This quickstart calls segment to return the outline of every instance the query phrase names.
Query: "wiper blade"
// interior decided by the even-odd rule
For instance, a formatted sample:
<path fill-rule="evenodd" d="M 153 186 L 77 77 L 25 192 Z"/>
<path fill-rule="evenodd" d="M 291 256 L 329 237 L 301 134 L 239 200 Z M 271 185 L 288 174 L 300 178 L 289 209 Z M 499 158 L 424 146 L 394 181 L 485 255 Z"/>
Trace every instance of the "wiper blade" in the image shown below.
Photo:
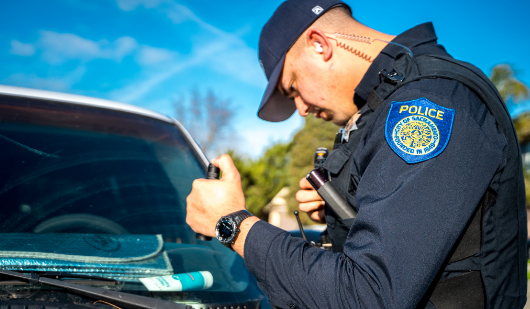
<path fill-rule="evenodd" d="M 92 280 L 107 281 L 111 284 L 117 285 L 121 284 L 121 281 L 109 278 L 102 277 L 98 276 L 86 275 L 70 273 L 66 272 L 54 271 L 29 271 L 30 275 L 31 275 L 35 274 L 40 276 L 41 277 L 49 277 L 53 279 L 61 279 L 65 278 L 78 279 L 85 279 Z"/>
<path fill-rule="evenodd" d="M 100 288 L 80 285 L 46 277 L 36 274 L 27 275 L 22 273 L 0 269 L 0 275 L 5 276 L 10 278 L 14 278 L 26 281 L 33 285 L 45 285 L 55 287 L 62 288 L 72 293 L 97 300 L 101 300 L 114 304 L 112 305 L 133 309 L 148 309 L 152 308 L 159 309 L 189 309 L 192 307 L 185 305 L 143 296 Z"/>
<path fill-rule="evenodd" d="M 54 279 L 68 279 L 68 281 L 78 284 L 87 285 L 120 285 L 121 281 L 114 279 L 97 276 L 77 274 L 65 272 L 55 271 L 20 271 L 17 273 L 29 273 L 30 275 L 34 274 L 38 275 L 42 277 L 48 277 Z M 23 280 L 11 281 L 0 280 L 0 285 L 26 284 L 30 283 Z M 74 280 L 76 279 L 83 279 L 81 280 Z"/>

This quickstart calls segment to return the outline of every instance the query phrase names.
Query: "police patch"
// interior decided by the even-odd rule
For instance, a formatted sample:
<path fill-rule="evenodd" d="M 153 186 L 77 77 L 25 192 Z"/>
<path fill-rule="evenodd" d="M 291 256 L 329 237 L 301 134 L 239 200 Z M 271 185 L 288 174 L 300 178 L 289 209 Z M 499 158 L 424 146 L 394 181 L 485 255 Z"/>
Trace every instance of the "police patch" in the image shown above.
<path fill-rule="evenodd" d="M 451 134 L 455 111 L 438 105 L 424 98 L 414 100 L 405 102 L 392 102 L 385 126 L 385 135 L 387 142 L 394 152 L 408 163 L 418 163 L 435 157 L 441 153 L 447 145 Z"/>

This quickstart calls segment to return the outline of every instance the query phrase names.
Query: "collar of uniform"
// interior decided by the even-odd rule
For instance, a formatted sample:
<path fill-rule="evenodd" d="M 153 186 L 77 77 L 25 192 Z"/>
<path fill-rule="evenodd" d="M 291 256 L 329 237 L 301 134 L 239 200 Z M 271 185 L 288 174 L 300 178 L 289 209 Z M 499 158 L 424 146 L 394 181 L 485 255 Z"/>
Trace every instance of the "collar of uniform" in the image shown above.
<path fill-rule="evenodd" d="M 344 127 L 340 130 L 338 131 L 342 133 L 341 142 L 346 142 L 346 144 L 349 140 L 350 134 L 353 131 L 358 129 L 357 124 L 357 123 L 367 110 L 369 109 L 367 105 L 365 105 L 355 114 L 351 117 Z"/>
<path fill-rule="evenodd" d="M 341 142 L 348 142 L 349 140 L 349 136 L 352 131 L 357 130 L 357 126 L 356 124 L 357 120 L 361 117 L 362 114 L 359 110 L 357 113 L 353 115 L 342 129 L 342 137 Z"/>
<path fill-rule="evenodd" d="M 368 98 L 368 96 L 372 88 L 378 86 L 381 82 L 379 75 L 379 72 L 384 68 L 392 70 L 392 64 L 398 55 L 407 52 L 406 50 L 401 47 L 389 43 L 374 60 L 359 84 L 355 90 L 354 103 L 359 107 L 364 106 Z M 437 39 L 434 28 L 431 22 L 428 22 L 414 27 L 395 37 L 392 42 L 398 43 L 411 49 L 415 56 L 415 47 L 430 42 L 436 42 Z"/>

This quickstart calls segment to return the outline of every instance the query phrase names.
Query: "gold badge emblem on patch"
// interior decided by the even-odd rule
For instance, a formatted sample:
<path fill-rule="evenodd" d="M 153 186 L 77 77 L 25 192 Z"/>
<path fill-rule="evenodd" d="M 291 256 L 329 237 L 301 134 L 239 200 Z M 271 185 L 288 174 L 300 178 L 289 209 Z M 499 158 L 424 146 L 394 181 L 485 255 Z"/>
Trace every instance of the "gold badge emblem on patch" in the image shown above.
<path fill-rule="evenodd" d="M 396 124 L 392 133 L 392 139 L 395 145 L 402 151 L 411 155 L 425 155 L 431 153 L 438 145 L 440 139 L 438 129 L 435 123 L 428 118 L 423 116 L 410 116 L 404 118 Z"/>
<path fill-rule="evenodd" d="M 385 137 L 387 142 L 391 149 L 407 163 L 412 164 L 428 160 L 437 156 L 445 149 L 450 139 L 455 112 L 455 110 L 438 105 L 425 98 L 421 98 L 415 100 L 403 102 L 392 102 L 385 126 Z"/>

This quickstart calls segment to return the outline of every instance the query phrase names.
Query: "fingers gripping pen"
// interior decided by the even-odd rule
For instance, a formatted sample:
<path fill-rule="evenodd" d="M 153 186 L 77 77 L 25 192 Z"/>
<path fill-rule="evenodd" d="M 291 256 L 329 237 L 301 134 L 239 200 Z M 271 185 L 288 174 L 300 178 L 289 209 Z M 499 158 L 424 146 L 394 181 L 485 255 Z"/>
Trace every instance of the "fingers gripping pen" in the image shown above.
<path fill-rule="evenodd" d="M 220 177 L 220 169 L 216 166 L 211 163 L 210 163 L 207 170 L 207 179 L 219 179 Z M 196 238 L 200 240 L 207 241 L 209 241 L 213 238 L 202 234 L 198 233 L 196 233 Z"/>

